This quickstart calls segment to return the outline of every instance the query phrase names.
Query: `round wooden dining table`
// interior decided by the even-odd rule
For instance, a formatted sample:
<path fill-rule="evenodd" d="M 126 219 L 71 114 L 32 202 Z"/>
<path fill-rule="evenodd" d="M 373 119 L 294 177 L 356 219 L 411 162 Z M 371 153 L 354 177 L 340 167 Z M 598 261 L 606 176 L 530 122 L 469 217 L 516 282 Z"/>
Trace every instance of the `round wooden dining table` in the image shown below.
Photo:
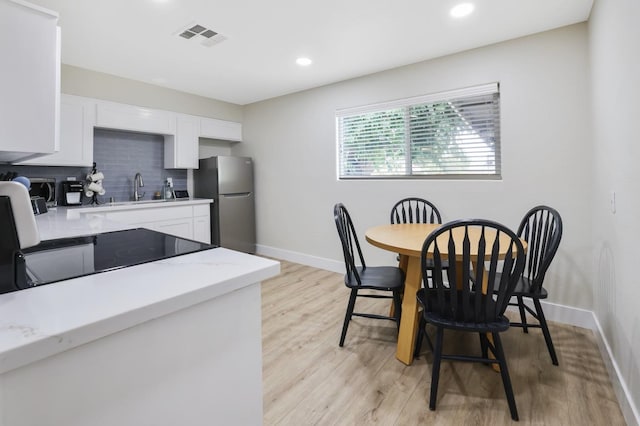
<path fill-rule="evenodd" d="M 421 254 L 423 244 L 427 236 L 441 225 L 437 224 L 391 224 L 376 226 L 368 229 L 365 233 L 366 240 L 371 244 L 382 249 L 400 254 L 400 267 L 405 273 L 405 286 L 402 304 L 402 311 L 396 353 L 396 358 L 408 366 L 412 363 L 415 342 L 419 320 L 419 313 L 417 301 L 415 295 L 420 288 L 422 279 L 421 264 Z M 469 236 L 472 248 L 478 240 L 480 234 L 471 230 Z M 457 248 L 461 246 L 463 234 L 454 234 Z M 500 247 L 506 251 L 499 255 L 504 258 L 508 245 L 505 241 Z M 483 292 L 487 289 L 488 283 L 482 282 Z M 473 262 L 479 261 L 473 255 L 473 250 L 470 257 Z M 490 234 L 485 234 L 490 243 Z M 526 251 L 526 242 L 522 241 L 523 245 Z"/>

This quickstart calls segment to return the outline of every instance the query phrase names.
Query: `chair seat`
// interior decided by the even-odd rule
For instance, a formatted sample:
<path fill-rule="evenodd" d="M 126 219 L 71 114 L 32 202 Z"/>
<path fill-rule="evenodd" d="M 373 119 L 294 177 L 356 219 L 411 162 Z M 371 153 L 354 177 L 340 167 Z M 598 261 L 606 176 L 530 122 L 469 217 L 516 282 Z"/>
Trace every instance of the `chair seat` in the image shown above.
<path fill-rule="evenodd" d="M 345 285 L 350 288 L 378 290 L 384 290 L 391 291 L 401 289 L 404 285 L 404 273 L 400 268 L 392 266 L 377 266 L 375 267 L 368 267 L 364 268 L 360 267 L 356 268 L 360 277 L 361 284 L 359 286 L 355 279 L 345 274 Z"/>
<path fill-rule="evenodd" d="M 475 299 L 472 293 L 469 300 L 471 309 L 467 312 L 469 316 L 470 320 L 466 322 L 461 309 L 458 311 L 460 315 L 455 319 L 442 317 L 433 307 L 438 306 L 437 299 L 437 295 L 435 291 L 422 289 L 417 292 L 417 298 L 419 302 L 425 309 L 423 314 L 426 321 L 436 326 L 465 331 L 486 333 L 506 331 L 510 325 L 509 319 L 505 316 L 499 317 L 493 321 L 487 322 L 482 322 L 475 318 L 475 313 L 473 307 L 473 303 Z M 451 300 L 444 299 L 445 312 L 450 312 Z M 460 293 L 456 292 L 458 299 L 458 306 L 462 304 Z"/>
<path fill-rule="evenodd" d="M 518 280 L 512 295 L 514 296 L 533 297 L 540 299 L 545 299 L 548 295 L 547 291 L 542 287 L 539 292 L 535 292 L 531 289 L 533 284 L 531 280 L 525 277 L 521 276 Z M 497 275 L 494 288 L 498 289 L 498 282 L 500 278 L 500 274 Z"/>

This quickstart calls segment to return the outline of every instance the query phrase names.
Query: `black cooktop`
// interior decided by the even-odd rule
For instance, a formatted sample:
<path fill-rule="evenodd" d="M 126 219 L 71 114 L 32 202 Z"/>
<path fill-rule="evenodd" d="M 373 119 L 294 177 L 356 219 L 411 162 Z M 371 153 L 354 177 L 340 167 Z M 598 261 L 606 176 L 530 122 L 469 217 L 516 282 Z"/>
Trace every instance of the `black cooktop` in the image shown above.
<path fill-rule="evenodd" d="M 65 238 L 43 241 L 36 246 L 23 250 L 26 269 L 26 288 L 117 269 L 210 249 L 216 246 L 190 240 L 142 228 L 132 229 L 79 237 Z"/>

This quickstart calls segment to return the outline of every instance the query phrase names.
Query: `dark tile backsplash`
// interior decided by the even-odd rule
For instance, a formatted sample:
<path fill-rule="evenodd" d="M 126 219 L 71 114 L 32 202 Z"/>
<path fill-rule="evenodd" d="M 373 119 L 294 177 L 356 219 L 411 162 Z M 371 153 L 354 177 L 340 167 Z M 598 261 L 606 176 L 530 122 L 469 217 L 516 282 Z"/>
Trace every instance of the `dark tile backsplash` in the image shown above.
<path fill-rule="evenodd" d="M 98 171 L 103 173 L 105 177 L 102 183 L 106 192 L 104 196 L 98 196 L 99 203 L 107 202 L 111 196 L 117 201 L 127 201 L 133 199 L 133 180 L 136 173 L 141 173 L 145 186 L 140 188 L 140 192 L 145 194 L 143 199 L 152 199 L 156 191 L 160 192 L 164 182 L 168 176 L 173 179 L 175 189 L 187 189 L 187 169 L 164 169 L 164 140 L 163 136 L 101 129 L 94 129 L 94 159 Z M 0 164 L 0 173 L 11 171 L 27 177 L 55 178 L 58 183 L 59 192 L 59 182 L 71 177 L 84 182 L 91 169 L 90 167 L 64 167 L 24 166 Z M 88 204 L 91 200 L 85 197 L 84 204 Z"/>
<path fill-rule="evenodd" d="M 107 192 L 103 198 L 114 197 L 116 201 L 127 201 L 133 198 L 133 180 L 136 173 L 141 173 L 145 185 L 139 192 L 145 194 L 143 199 L 152 199 L 155 192 L 161 191 L 164 182 L 168 176 L 173 179 L 175 189 L 187 189 L 187 169 L 164 169 L 164 140 L 163 136 L 99 129 L 95 129 L 94 134 L 94 160 L 97 164 L 97 170 L 106 175 L 102 185 Z"/>

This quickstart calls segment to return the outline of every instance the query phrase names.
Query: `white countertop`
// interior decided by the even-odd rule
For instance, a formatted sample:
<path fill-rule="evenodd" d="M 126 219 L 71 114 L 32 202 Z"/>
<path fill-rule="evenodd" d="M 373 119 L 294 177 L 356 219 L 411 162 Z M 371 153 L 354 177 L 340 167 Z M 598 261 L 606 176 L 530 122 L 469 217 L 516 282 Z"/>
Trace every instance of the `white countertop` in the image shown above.
<path fill-rule="evenodd" d="M 66 207 L 69 211 L 81 213 L 96 212 L 118 211 L 123 210 L 143 209 L 189 205 L 209 204 L 213 202 L 213 199 L 189 198 L 185 198 L 183 199 L 161 200 L 150 200 L 135 202 L 125 202 L 107 203 L 96 205 L 85 205 L 74 207 Z"/>
<path fill-rule="evenodd" d="M 219 296 L 277 275 L 280 269 L 279 262 L 222 248 L 214 248 L 209 250 L 116 270 L 0 295 L 0 374 L 100 338 Z M 42 240 L 106 232 L 130 228 L 126 225 L 108 222 L 99 215 L 74 214 L 73 209 L 59 207 L 36 217 Z"/>
<path fill-rule="evenodd" d="M 190 198 L 161 203 L 119 204 L 114 205 L 104 204 L 91 206 L 87 205 L 75 207 L 60 207 L 50 208 L 48 212 L 35 217 L 38 226 L 41 240 L 45 240 L 108 232 L 132 228 L 125 224 L 106 221 L 102 214 L 106 212 L 158 208 L 168 208 L 176 206 L 208 204 L 214 201 L 210 199 L 204 199 Z"/>

